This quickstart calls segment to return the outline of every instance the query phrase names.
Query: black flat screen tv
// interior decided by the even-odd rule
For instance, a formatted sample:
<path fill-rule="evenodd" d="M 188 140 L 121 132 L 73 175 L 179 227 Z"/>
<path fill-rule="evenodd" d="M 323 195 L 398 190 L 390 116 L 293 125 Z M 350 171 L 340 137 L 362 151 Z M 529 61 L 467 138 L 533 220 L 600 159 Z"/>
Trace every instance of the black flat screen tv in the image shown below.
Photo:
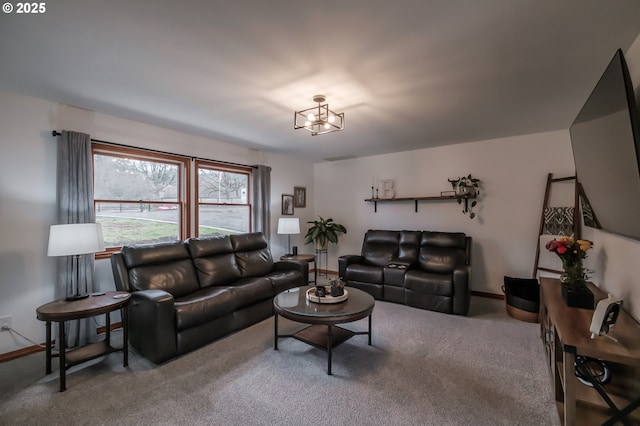
<path fill-rule="evenodd" d="M 599 227 L 603 230 L 630 238 L 640 240 L 640 129 L 633 87 L 622 51 L 618 50 L 611 61 L 570 128 L 570 134 L 578 182 L 582 185 L 586 197 L 599 224 L 590 226 Z"/>

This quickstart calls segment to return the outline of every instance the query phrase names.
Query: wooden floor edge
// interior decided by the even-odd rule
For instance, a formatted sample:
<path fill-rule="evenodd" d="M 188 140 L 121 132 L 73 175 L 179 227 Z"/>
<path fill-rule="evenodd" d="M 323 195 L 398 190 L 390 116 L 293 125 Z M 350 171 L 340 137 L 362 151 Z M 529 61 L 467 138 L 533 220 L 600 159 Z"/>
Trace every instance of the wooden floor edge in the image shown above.
<path fill-rule="evenodd" d="M 2 354 L 0 354 L 0 363 L 3 363 L 29 355 L 40 352 L 45 350 L 43 342 L 42 346 L 35 345 L 23 348 L 13 351 Z"/>
<path fill-rule="evenodd" d="M 7 362 L 19 358 L 43 351 L 45 350 L 45 343 L 41 343 L 42 346 L 34 345 L 9 352 L 0 355 L 0 363 Z M 122 322 L 117 322 L 110 325 L 110 330 L 114 330 L 122 327 Z M 96 329 L 98 334 L 104 333 L 106 330 L 106 326 L 101 326 Z M 55 344 L 55 340 L 51 343 Z"/>
<path fill-rule="evenodd" d="M 500 300 L 504 300 L 505 298 L 504 294 L 497 294 L 485 292 L 475 291 L 471 291 L 471 294 L 474 296 L 482 297 Z"/>

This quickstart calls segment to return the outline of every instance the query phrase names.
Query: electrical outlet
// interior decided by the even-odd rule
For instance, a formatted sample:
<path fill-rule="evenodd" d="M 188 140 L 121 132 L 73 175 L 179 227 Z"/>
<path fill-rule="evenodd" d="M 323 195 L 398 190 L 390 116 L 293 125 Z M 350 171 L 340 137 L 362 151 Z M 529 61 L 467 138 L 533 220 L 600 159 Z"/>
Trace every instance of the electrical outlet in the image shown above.
<path fill-rule="evenodd" d="M 12 323 L 12 317 L 10 316 L 3 316 L 5 317 L 0 317 L 0 330 L 7 330 L 11 329 Z"/>

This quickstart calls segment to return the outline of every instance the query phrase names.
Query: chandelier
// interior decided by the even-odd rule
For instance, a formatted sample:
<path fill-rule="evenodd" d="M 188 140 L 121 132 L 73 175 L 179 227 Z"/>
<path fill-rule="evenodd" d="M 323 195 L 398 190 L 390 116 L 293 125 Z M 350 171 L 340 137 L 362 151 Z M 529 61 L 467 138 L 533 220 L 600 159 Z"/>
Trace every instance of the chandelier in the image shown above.
<path fill-rule="evenodd" d="M 324 95 L 315 95 L 312 100 L 319 105 L 300 111 L 295 111 L 294 116 L 294 129 L 305 129 L 311 132 L 312 136 L 343 130 L 344 128 L 344 113 L 336 113 L 330 110 L 327 104 L 323 104 L 325 97 Z"/>

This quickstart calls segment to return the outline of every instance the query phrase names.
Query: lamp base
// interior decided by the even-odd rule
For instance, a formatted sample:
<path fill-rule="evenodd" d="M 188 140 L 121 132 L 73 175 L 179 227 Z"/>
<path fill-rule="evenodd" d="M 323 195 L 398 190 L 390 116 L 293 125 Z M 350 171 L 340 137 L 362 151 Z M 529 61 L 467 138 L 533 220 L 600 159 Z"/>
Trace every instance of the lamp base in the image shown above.
<path fill-rule="evenodd" d="M 90 294 L 86 293 L 82 294 L 78 294 L 70 296 L 68 296 L 64 299 L 67 301 L 72 301 L 84 299 L 90 296 Z"/>

